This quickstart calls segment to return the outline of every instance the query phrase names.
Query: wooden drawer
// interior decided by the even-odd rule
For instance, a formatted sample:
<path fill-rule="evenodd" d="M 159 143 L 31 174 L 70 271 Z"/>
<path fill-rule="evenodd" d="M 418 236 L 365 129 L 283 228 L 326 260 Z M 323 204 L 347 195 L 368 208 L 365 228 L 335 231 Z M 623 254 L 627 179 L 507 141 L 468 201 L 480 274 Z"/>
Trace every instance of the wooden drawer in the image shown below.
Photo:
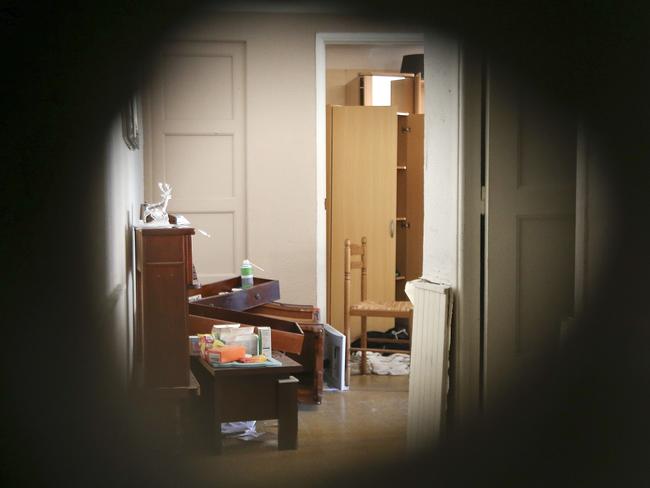
<path fill-rule="evenodd" d="M 300 363 L 303 367 L 304 371 L 295 375 L 300 380 L 299 391 L 299 400 L 303 403 L 313 403 L 320 404 L 322 400 L 323 385 L 324 337 L 324 326 L 320 321 L 320 312 L 318 308 L 311 305 L 300 305 L 275 302 L 249 309 L 246 313 L 254 313 L 264 316 L 282 318 L 289 320 L 295 320 L 300 326 L 304 334 L 304 341 L 301 354 L 288 354 L 288 356 Z"/>
<path fill-rule="evenodd" d="M 293 321 L 224 309 L 197 302 L 189 303 L 190 329 L 193 333 L 211 333 L 212 324 L 224 321 L 256 326 L 267 326 L 271 328 L 272 344 L 273 349 L 288 353 L 301 354 L 303 348 L 304 336 L 303 331 L 299 325 Z"/>
<path fill-rule="evenodd" d="M 275 280 L 271 280 L 258 278 L 254 278 L 254 283 L 252 287 L 248 289 L 232 292 L 232 288 L 241 288 L 241 277 L 235 277 L 230 279 L 207 284 L 201 287 L 188 289 L 187 296 L 191 297 L 199 294 L 204 297 L 192 303 L 199 303 L 202 305 L 237 311 L 243 311 L 280 299 L 279 281 Z M 224 292 L 228 294 L 218 295 Z"/>

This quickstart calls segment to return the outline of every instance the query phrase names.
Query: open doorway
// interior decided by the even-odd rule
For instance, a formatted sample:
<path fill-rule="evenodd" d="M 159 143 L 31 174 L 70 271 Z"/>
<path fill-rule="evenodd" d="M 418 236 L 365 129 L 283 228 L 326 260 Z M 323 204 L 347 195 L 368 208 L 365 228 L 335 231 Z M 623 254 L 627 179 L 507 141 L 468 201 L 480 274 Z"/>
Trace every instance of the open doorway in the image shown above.
<path fill-rule="evenodd" d="M 371 360 L 364 361 L 357 352 L 352 363 L 353 373 L 371 371 L 375 365 L 383 371 L 381 351 L 403 355 L 409 351 L 410 325 L 408 317 L 372 317 L 367 320 L 367 328 L 373 340 L 363 341 L 360 317 L 344 318 L 345 294 L 354 303 L 361 301 L 361 288 L 367 289 L 367 300 L 378 302 L 408 302 L 404 289 L 406 282 L 421 276 L 423 240 L 424 102 L 423 62 L 424 58 L 423 36 L 416 34 L 339 34 L 317 35 L 317 111 L 320 123 L 325 122 L 318 130 L 319 192 L 324 190 L 325 214 L 319 225 L 319 302 L 326 313 L 328 322 L 340 332 L 348 331 L 348 345 L 376 349 L 367 353 Z M 362 237 L 367 239 L 364 262 L 367 267 L 367 287 L 361 284 L 363 270 L 354 269 L 348 274 L 349 292 L 344 292 L 344 242 L 349 239 L 353 245 L 361 245 Z M 408 356 L 404 361 L 408 372 Z M 404 368 L 398 361 L 395 367 Z"/>

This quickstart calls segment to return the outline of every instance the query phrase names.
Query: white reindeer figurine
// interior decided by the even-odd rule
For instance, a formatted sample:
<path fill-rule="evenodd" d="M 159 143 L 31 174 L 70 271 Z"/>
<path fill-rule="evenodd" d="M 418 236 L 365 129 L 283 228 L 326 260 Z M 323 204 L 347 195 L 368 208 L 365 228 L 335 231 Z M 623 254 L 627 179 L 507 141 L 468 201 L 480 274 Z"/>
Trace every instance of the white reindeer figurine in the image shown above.
<path fill-rule="evenodd" d="M 169 223 L 169 218 L 167 212 L 168 201 L 172 198 L 171 193 L 172 187 L 166 183 L 159 182 L 158 185 L 161 191 L 161 199 L 158 203 L 145 204 L 145 206 L 143 219 L 146 223 L 149 216 L 151 217 L 153 222 L 158 223 Z"/>

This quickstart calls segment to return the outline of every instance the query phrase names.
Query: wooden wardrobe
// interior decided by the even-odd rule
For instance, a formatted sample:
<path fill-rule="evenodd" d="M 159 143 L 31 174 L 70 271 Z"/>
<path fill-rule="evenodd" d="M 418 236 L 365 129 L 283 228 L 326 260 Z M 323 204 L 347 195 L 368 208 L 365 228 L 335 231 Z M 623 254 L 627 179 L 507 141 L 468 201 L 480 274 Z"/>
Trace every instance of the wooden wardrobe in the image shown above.
<path fill-rule="evenodd" d="M 358 244 L 364 235 L 368 240 L 368 297 L 374 300 L 407 300 L 404 290 L 405 281 L 418 278 L 422 271 L 424 134 L 424 117 L 422 113 L 423 83 L 419 75 L 411 75 L 402 80 L 392 82 L 393 106 L 372 106 L 372 99 L 363 95 L 374 75 L 362 73 L 346 85 L 346 105 L 327 105 L 327 208 L 328 321 L 342 331 L 343 313 L 343 243 L 347 237 Z M 369 324 L 369 330 L 386 330 L 394 326 L 393 319 L 374 319 Z M 359 299 L 358 270 L 354 270 L 352 280 L 353 302 Z M 353 322 L 353 337 L 357 323 Z"/>
<path fill-rule="evenodd" d="M 327 184 L 328 272 L 328 322 L 339 330 L 343 329 L 343 289 L 344 241 L 348 238 L 358 244 L 364 236 L 368 238 L 368 296 L 375 300 L 393 300 L 395 295 L 396 212 L 397 158 L 397 117 L 395 107 L 345 106 L 327 106 L 327 150 L 328 172 Z M 360 301 L 359 270 L 355 270 L 352 279 L 352 301 Z M 391 319 L 377 319 L 369 324 L 369 330 L 385 330 L 392 327 Z"/>

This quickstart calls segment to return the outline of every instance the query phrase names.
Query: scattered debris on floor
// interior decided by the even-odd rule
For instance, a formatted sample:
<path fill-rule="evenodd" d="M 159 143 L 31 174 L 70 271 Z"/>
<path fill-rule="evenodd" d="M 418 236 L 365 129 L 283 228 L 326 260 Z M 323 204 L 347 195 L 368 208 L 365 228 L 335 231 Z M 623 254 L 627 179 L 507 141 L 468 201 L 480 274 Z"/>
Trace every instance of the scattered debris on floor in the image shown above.
<path fill-rule="evenodd" d="M 265 432 L 259 432 L 256 427 L 256 421 L 241 421 L 239 422 L 227 422 L 221 424 L 221 432 L 224 437 L 236 438 L 242 440 L 258 440 L 265 435 Z"/>
<path fill-rule="evenodd" d="M 384 355 L 380 353 L 370 351 L 366 353 L 366 360 L 367 372 L 379 375 L 408 375 L 410 368 L 410 355 L 401 353 L 396 353 L 388 355 Z M 359 350 L 351 354 L 350 365 L 350 373 L 354 375 L 360 374 L 361 358 L 362 354 Z"/>

